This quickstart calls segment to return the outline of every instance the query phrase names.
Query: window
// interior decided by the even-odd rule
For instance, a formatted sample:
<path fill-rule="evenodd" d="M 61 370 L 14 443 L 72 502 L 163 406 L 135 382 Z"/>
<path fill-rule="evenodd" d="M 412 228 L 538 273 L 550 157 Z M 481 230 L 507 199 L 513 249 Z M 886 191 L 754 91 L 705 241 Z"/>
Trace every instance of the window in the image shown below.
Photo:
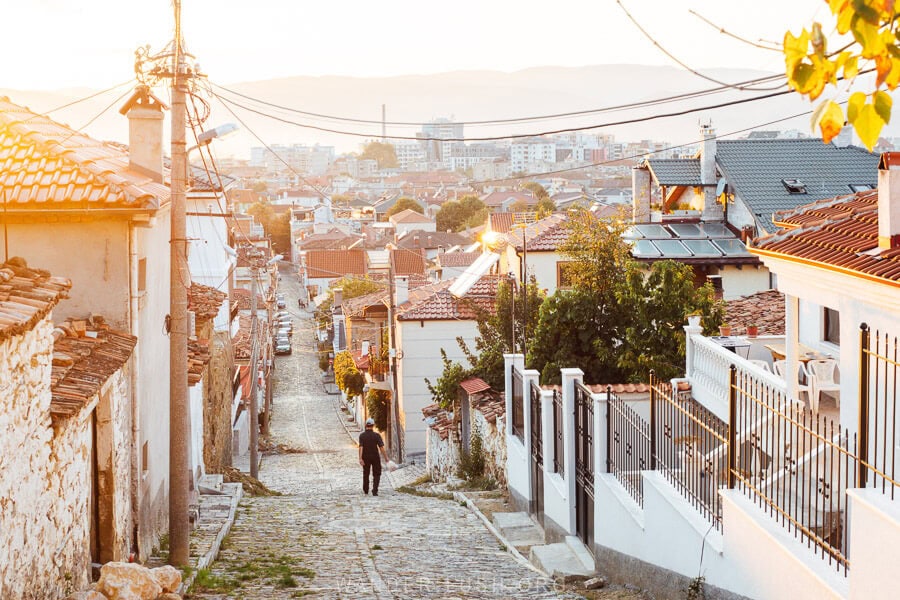
<path fill-rule="evenodd" d="M 828 308 L 823 308 L 823 340 L 832 343 L 836 345 L 840 345 L 840 320 L 838 311 Z"/>
<path fill-rule="evenodd" d="M 791 194 L 806 194 L 807 192 L 806 186 L 803 182 L 798 179 L 781 179 L 782 183 L 787 190 Z"/>
<path fill-rule="evenodd" d="M 557 262 L 557 288 L 562 289 L 571 289 L 573 286 L 573 275 L 577 265 L 573 262 Z"/>
<path fill-rule="evenodd" d="M 147 278 L 146 257 L 138 260 L 138 279 L 137 284 L 139 293 L 146 291 Z"/>
<path fill-rule="evenodd" d="M 872 190 L 877 188 L 871 184 L 849 184 L 849 188 L 850 188 L 852 192 L 858 192 Z"/>
<path fill-rule="evenodd" d="M 141 457 L 141 461 L 142 475 L 146 476 L 149 470 L 149 441 L 145 441 L 142 446 Z"/>

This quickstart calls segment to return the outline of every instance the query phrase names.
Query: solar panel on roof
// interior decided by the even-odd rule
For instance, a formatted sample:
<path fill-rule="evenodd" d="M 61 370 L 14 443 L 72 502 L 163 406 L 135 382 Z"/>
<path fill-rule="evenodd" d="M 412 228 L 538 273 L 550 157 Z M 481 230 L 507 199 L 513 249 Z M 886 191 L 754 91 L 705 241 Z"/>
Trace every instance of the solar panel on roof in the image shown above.
<path fill-rule="evenodd" d="M 658 257 L 661 255 L 659 250 L 650 240 L 637 240 L 632 247 L 632 252 L 633 256 L 641 258 Z"/>
<path fill-rule="evenodd" d="M 668 225 L 668 228 L 674 232 L 677 237 L 686 238 L 692 238 L 703 237 L 704 235 L 697 224 L 691 223 L 677 223 Z"/>
<path fill-rule="evenodd" d="M 671 238 L 672 236 L 666 228 L 658 224 L 640 224 L 634 226 L 645 238 Z"/>
<path fill-rule="evenodd" d="M 499 261 L 500 255 L 497 253 L 485 253 L 478 257 L 456 280 L 449 288 L 449 292 L 454 296 L 458 298 L 463 297 L 475 284 L 479 279 L 489 271 L 491 267 Z"/>
<path fill-rule="evenodd" d="M 655 240 L 654 243 L 660 250 L 664 258 L 673 257 L 691 257 L 691 252 L 681 241 L 675 240 Z"/>
<path fill-rule="evenodd" d="M 721 250 L 708 240 L 682 240 L 681 242 L 691 251 L 694 256 L 703 257 L 719 257 L 723 254 Z"/>
<path fill-rule="evenodd" d="M 733 239 L 723 239 L 714 241 L 715 245 L 719 247 L 727 256 L 748 256 L 751 254 L 747 251 L 746 247 L 740 240 L 732 238 Z"/>
<path fill-rule="evenodd" d="M 710 237 L 732 237 L 732 233 L 721 223 L 700 223 L 700 228 L 705 236 Z"/>
<path fill-rule="evenodd" d="M 629 226 L 623 234 L 623 239 L 638 239 L 644 236 L 633 226 Z"/>

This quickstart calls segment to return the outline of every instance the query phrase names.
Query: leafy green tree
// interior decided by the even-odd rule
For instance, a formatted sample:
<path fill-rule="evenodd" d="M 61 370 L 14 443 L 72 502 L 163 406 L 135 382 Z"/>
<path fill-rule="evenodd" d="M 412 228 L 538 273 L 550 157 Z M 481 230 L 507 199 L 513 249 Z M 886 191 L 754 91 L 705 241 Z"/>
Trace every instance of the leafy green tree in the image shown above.
<path fill-rule="evenodd" d="M 317 310 L 317 320 L 321 323 L 326 324 L 331 321 L 331 309 L 333 304 L 334 294 L 333 290 L 338 288 L 342 289 L 342 298 L 345 300 L 361 296 L 381 290 L 386 289 L 386 285 L 382 282 L 376 281 L 366 276 L 361 277 L 355 276 L 345 276 L 333 282 L 327 293 L 326 299 L 322 302 Z"/>
<path fill-rule="evenodd" d="M 473 195 L 467 195 L 457 200 L 445 202 L 441 207 L 436 216 L 436 229 L 439 231 L 452 231 L 456 232 L 465 229 L 469 221 L 474 215 L 482 213 L 486 208 L 483 202 L 477 197 Z"/>
<path fill-rule="evenodd" d="M 373 159 L 377 161 L 379 169 L 397 167 L 398 164 L 395 147 L 391 144 L 376 141 L 372 141 L 365 145 L 360 156 L 361 159 Z"/>
<path fill-rule="evenodd" d="M 504 386 L 504 363 L 503 354 L 521 350 L 523 339 L 534 334 L 538 321 L 540 307 L 545 299 L 533 276 L 527 287 L 527 291 L 522 287 L 508 280 L 500 281 L 493 313 L 476 307 L 478 335 L 475 340 L 475 352 L 469 349 L 462 337 L 456 339 L 470 366 L 469 373 L 480 378 L 497 390 Z"/>
<path fill-rule="evenodd" d="M 247 210 L 247 214 L 253 216 L 256 221 L 268 232 L 268 228 L 270 227 L 270 222 L 275 215 L 274 210 L 269 202 L 261 202 L 263 201 L 252 204 Z"/>
<path fill-rule="evenodd" d="M 789 31 L 785 33 L 782 49 L 789 86 L 813 101 L 820 97 L 829 85 L 835 90 L 834 98 L 821 101 L 813 113 L 813 127 L 818 126 L 826 144 L 839 134 L 846 121 L 850 123 L 865 146 L 872 151 L 884 126 L 890 121 L 892 101 L 889 91 L 896 90 L 900 81 L 900 34 L 898 30 L 898 13 L 894 2 L 883 0 L 829 0 L 828 4 L 834 23 L 825 28 L 815 21 L 809 30 L 805 28 L 796 36 Z M 839 77 L 852 82 L 859 75 L 861 63 L 874 63 L 876 74 L 875 87 L 868 93 L 858 91 L 851 94 L 845 110 L 836 100 Z M 838 50 L 829 51 L 825 30 L 835 30 L 839 36 L 851 35 L 853 40 L 846 44 L 847 37 L 837 39 Z"/>
<path fill-rule="evenodd" d="M 551 214 L 556 211 L 556 206 L 554 201 L 549 196 L 545 196 L 539 200 L 535 208 L 537 212 L 537 218 L 540 219 L 550 215 Z"/>
<path fill-rule="evenodd" d="M 388 218 L 404 210 L 409 209 L 424 215 L 424 208 L 414 199 L 406 197 L 400 197 L 393 206 L 391 206 L 385 214 Z"/>
<path fill-rule="evenodd" d="M 338 207 L 348 207 L 352 201 L 353 197 L 349 195 L 345 194 L 333 194 L 331 198 L 332 205 Z"/>
<path fill-rule="evenodd" d="M 381 431 L 387 431 L 390 401 L 391 396 L 388 390 L 370 389 L 367 394 L 366 399 L 366 408 L 370 417 L 374 419 L 376 428 Z"/>
<path fill-rule="evenodd" d="M 259 193 L 263 193 L 267 192 L 268 187 L 266 181 L 260 180 L 254 182 L 251 189 L 255 192 Z"/>
<path fill-rule="evenodd" d="M 425 378 L 426 385 L 434 400 L 443 408 L 450 411 L 458 402 L 460 390 L 460 383 L 468 377 L 470 372 L 461 364 L 450 360 L 447 356 L 446 352 L 443 348 L 440 350 L 443 366 L 442 373 L 433 385 L 428 378 Z"/>
<path fill-rule="evenodd" d="M 548 199 L 549 195 L 545 188 L 538 182 L 525 182 L 521 187 L 526 190 L 532 193 L 535 199 L 540 200 L 547 197 Z"/>
<path fill-rule="evenodd" d="M 333 367 L 335 378 L 335 382 L 341 391 L 346 391 L 345 386 L 345 380 L 346 376 L 354 372 L 358 372 L 351 354 L 347 351 L 341 351 L 334 358 Z"/>
<path fill-rule="evenodd" d="M 509 212 L 519 213 L 520 212 L 529 212 L 530 208 L 529 202 L 523 199 L 519 199 L 512 203 L 509 207 Z"/>
<path fill-rule="evenodd" d="M 633 380 L 644 380 L 651 368 L 663 381 L 684 373 L 685 335 L 682 327 L 689 313 L 700 312 L 707 334 L 716 331 L 724 315 L 724 304 L 716 299 L 712 285 L 708 283 L 698 289 L 694 284 L 692 267 L 683 263 L 669 260 L 654 263 L 648 272 L 636 263 L 630 263 L 627 274 L 619 290 L 619 302 L 628 309 L 628 319 L 625 327 L 623 345 L 617 350 L 618 364 Z"/>

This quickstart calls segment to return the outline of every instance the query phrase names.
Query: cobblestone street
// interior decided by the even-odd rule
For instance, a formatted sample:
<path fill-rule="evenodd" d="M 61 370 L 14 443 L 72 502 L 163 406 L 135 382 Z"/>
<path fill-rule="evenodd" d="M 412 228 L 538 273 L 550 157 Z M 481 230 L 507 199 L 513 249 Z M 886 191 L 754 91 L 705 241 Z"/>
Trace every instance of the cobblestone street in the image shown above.
<path fill-rule="evenodd" d="M 272 442 L 299 449 L 303 452 L 265 455 L 260 470 L 261 481 L 284 496 L 243 498 L 234 526 L 206 579 L 208 592 L 193 593 L 193 598 L 350 598 L 543 598 L 574 597 L 555 590 L 554 583 L 514 559 L 487 530 L 477 516 L 456 501 L 405 494 L 394 490 L 385 470 L 379 497 L 363 495 L 356 448 L 341 422 L 337 396 L 326 394 L 317 364 L 311 314 L 296 308 L 297 277 L 284 273 L 282 288 L 288 292 L 288 308 L 296 316 L 292 355 L 277 357 L 271 432 Z"/>

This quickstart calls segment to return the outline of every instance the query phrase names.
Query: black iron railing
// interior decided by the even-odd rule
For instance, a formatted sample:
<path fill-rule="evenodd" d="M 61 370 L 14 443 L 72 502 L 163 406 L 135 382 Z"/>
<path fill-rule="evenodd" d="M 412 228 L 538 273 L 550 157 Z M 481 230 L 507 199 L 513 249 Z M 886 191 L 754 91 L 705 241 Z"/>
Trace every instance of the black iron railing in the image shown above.
<path fill-rule="evenodd" d="M 539 465 L 543 465 L 543 451 L 541 403 L 541 389 L 536 381 L 532 381 L 530 386 L 529 395 L 530 403 L 531 425 L 530 431 L 531 439 L 531 451 L 532 459 Z"/>
<path fill-rule="evenodd" d="M 876 330 L 872 332 L 864 322 L 860 328 L 860 368 L 859 447 L 860 451 L 857 477 L 860 487 L 879 487 L 893 499 L 896 487 L 892 482 L 897 481 L 896 472 L 898 375 L 900 375 L 900 354 L 898 350 L 898 338 Z"/>
<path fill-rule="evenodd" d="M 653 450 L 650 468 L 660 470 L 671 484 L 682 493 L 695 508 L 721 530 L 722 507 L 718 490 L 727 484 L 728 465 L 727 460 L 728 425 L 696 401 L 673 393 L 671 385 L 657 380 L 651 371 L 650 426 L 651 446 Z"/>
<path fill-rule="evenodd" d="M 588 547 L 592 547 L 594 524 L 594 465 L 593 446 L 594 432 L 593 409 L 593 398 L 591 392 L 580 383 L 576 382 L 574 398 L 575 444 L 575 490 L 576 532 L 578 536 Z"/>
<path fill-rule="evenodd" d="M 553 446 L 554 450 L 553 455 L 553 472 L 563 476 L 565 471 L 564 466 L 564 441 L 562 395 L 559 390 L 553 390 Z"/>
<path fill-rule="evenodd" d="M 512 406 L 511 425 L 513 434 L 520 439 L 524 443 L 525 436 L 524 427 L 524 395 L 522 373 L 514 366 L 512 366 Z"/>
<path fill-rule="evenodd" d="M 650 424 L 607 387 L 608 404 L 607 419 L 607 472 L 612 473 L 638 504 L 642 506 L 643 490 L 641 471 L 649 469 L 651 456 L 650 435 Z"/>

